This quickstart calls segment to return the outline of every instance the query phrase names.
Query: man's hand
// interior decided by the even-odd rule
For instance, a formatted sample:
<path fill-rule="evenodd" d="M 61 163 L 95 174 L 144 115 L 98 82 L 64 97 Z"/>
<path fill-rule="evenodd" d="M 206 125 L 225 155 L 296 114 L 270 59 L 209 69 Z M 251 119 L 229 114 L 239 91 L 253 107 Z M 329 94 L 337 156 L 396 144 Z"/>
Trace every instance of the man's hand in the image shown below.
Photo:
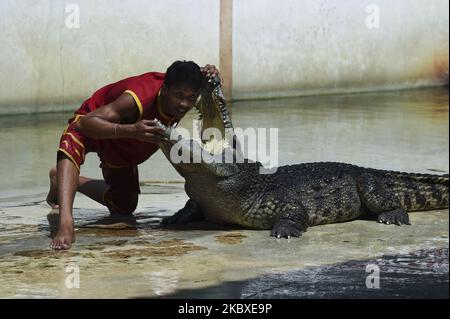
<path fill-rule="evenodd" d="M 158 122 L 154 120 L 142 120 L 134 123 L 134 131 L 133 138 L 137 139 L 144 142 L 154 143 L 158 143 L 167 139 L 164 134 L 165 130 L 156 125 Z"/>
<path fill-rule="evenodd" d="M 200 68 L 202 72 L 203 72 L 207 79 L 208 80 L 212 79 L 217 76 L 219 77 L 222 86 L 223 82 L 222 77 L 221 77 L 218 69 L 213 65 L 206 64 L 208 65 L 205 66 Z"/>

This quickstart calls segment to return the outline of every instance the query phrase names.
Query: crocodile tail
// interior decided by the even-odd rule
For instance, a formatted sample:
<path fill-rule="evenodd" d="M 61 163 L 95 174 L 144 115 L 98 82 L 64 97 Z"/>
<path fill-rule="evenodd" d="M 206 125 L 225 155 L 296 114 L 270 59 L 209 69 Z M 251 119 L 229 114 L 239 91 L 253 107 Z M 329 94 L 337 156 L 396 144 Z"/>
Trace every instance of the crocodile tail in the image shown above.
<path fill-rule="evenodd" d="M 410 180 L 421 183 L 430 184 L 437 184 L 444 185 L 448 187 L 449 185 L 449 174 L 440 175 L 430 174 L 408 173 L 404 172 L 386 171 L 383 173 L 387 176 L 401 179 L 405 179 Z"/>
<path fill-rule="evenodd" d="M 381 174 L 391 180 L 392 185 L 392 189 L 395 189 L 397 197 L 400 199 L 404 208 L 408 211 L 412 211 L 449 208 L 449 174 L 441 175 L 409 173 L 390 171 L 384 171 Z"/>
<path fill-rule="evenodd" d="M 426 174 L 408 173 L 402 172 L 377 170 L 377 175 L 385 178 L 381 178 L 384 182 L 384 187 L 394 192 L 395 196 L 399 199 L 402 206 L 404 208 L 408 211 L 416 211 L 449 208 L 449 174 L 442 175 Z"/>

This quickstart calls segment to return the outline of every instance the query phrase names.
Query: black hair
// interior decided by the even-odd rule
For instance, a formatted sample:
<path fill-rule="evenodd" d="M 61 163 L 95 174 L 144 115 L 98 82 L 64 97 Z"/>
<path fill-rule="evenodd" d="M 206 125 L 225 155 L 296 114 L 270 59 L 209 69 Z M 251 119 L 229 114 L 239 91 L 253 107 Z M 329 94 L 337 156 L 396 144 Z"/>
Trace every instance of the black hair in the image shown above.
<path fill-rule="evenodd" d="M 206 80 L 204 75 L 201 71 L 200 67 L 195 63 L 191 61 L 176 61 L 167 69 L 165 78 L 164 83 L 167 88 L 169 88 L 174 85 L 187 85 L 195 90 L 199 90 L 204 88 L 206 84 Z"/>

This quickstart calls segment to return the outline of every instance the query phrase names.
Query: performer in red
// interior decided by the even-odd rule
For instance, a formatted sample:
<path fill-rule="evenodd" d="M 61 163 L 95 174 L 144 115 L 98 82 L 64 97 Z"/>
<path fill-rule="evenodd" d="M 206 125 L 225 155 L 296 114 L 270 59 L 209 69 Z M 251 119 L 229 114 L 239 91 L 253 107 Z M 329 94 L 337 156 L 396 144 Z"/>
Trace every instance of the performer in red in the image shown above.
<path fill-rule="evenodd" d="M 71 119 L 61 138 L 57 156 L 57 165 L 50 170 L 50 188 L 46 202 L 53 208 L 59 208 L 60 220 L 58 232 L 50 244 L 52 249 L 69 249 L 75 240 L 72 211 L 75 194 L 77 190 L 107 207 L 111 214 L 132 214 L 136 208 L 140 191 L 137 165 L 142 163 L 158 150 L 158 142 L 164 139 L 163 130 L 157 127 L 155 118 L 167 126 L 176 125 L 187 112 L 194 106 L 205 83 L 205 77 L 214 77 L 220 74 L 213 64 L 201 68 L 193 62 L 177 61 L 170 66 L 165 73 L 151 72 L 128 78 L 101 88 L 82 104 Z M 85 155 L 90 152 L 96 152 L 100 159 L 104 180 L 95 180 L 79 175 L 81 166 L 84 162 Z"/>

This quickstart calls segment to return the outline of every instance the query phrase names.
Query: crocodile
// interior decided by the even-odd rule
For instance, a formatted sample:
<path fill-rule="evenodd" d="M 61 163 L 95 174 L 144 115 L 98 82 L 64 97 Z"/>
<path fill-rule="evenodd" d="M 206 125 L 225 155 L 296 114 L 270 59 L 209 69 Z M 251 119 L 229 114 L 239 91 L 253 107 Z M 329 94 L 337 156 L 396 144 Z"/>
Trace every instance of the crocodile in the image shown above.
<path fill-rule="evenodd" d="M 160 143 L 161 150 L 181 176 L 185 177 L 185 190 L 189 198 L 185 206 L 172 216 L 165 218 L 162 224 L 182 224 L 203 219 L 220 224 L 233 224 L 252 229 L 271 230 L 271 236 L 279 238 L 299 237 L 311 226 L 349 221 L 357 219 L 367 219 L 386 224 L 410 225 L 408 212 L 449 208 L 449 175 L 419 174 L 367 168 L 345 163 L 331 162 L 306 163 L 278 167 L 274 174 L 261 174 L 261 163 L 247 160 L 224 163 L 223 159 L 226 150 L 232 148 L 235 160 L 243 154 L 233 132 L 233 125 L 219 83 L 213 81 L 209 91 L 205 91 L 198 106 L 203 123 L 202 131 L 208 127 L 219 127 L 225 136 L 219 152 L 214 153 L 211 146 L 214 141 L 188 140 L 179 135 L 176 128 L 164 127 L 167 140 Z M 190 161 L 180 163 L 172 159 L 171 150 L 175 144 L 179 151 L 188 154 Z M 193 163 L 193 158 L 202 159 Z M 222 161 L 216 161 L 218 154 Z"/>

